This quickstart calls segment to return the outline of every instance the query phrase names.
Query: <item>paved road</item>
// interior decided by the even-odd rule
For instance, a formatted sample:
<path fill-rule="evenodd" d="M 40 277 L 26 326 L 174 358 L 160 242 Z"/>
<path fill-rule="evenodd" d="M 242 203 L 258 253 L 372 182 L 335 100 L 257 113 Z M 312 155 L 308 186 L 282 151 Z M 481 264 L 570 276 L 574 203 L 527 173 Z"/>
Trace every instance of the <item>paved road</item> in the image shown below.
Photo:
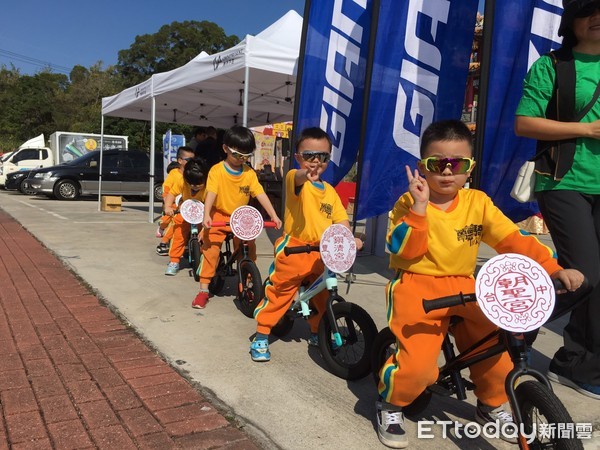
<path fill-rule="evenodd" d="M 13 216 L 84 280 L 175 367 L 185 376 L 201 385 L 202 393 L 244 424 L 244 428 L 262 447 L 291 449 L 320 448 L 381 449 L 374 430 L 373 418 L 376 389 L 370 378 L 348 383 L 328 373 L 318 353 L 307 347 L 308 328 L 298 321 L 289 337 L 271 344 L 272 361 L 265 364 L 252 363 L 247 352 L 250 338 L 254 332 L 254 321 L 240 314 L 231 298 L 236 287 L 229 281 L 222 296 L 213 298 L 205 310 L 193 310 L 190 306 L 198 287 L 184 270 L 175 277 L 163 276 L 167 260 L 153 253 L 158 240 L 154 236 L 155 225 L 147 222 L 147 203 L 126 202 L 121 213 L 98 212 L 96 201 L 59 202 L 42 197 L 33 197 L 2 191 L 0 195 L 0 207 Z M 346 298 L 366 308 L 380 329 L 384 326 L 384 286 L 389 274 L 385 258 L 360 256 L 356 265 L 356 280 Z M 514 447 L 497 440 L 417 439 L 417 423 L 408 422 L 412 449 L 458 448 L 508 449 Z M 599 429 L 600 419 L 598 403 L 560 385 L 554 389 L 570 411 L 575 421 L 593 423 L 595 431 Z M 472 394 L 466 402 L 436 398 L 426 412 L 428 418 L 472 420 L 474 400 Z M 545 371 L 550 356 L 560 344 L 560 323 L 542 331 L 534 357 L 534 366 Z M 271 261 L 272 244 L 264 233 L 258 241 L 258 263 L 261 273 L 265 274 Z M 596 438 L 585 442 L 587 448 L 599 448 Z M 482 263 L 492 253 L 483 250 L 480 258 Z"/>

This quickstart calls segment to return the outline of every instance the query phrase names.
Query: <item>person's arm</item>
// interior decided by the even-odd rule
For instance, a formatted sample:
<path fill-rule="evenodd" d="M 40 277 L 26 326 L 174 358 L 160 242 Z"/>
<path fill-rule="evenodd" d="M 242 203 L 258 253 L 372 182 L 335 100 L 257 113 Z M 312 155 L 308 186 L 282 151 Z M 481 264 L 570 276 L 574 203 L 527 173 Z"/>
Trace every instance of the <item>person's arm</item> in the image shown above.
<path fill-rule="evenodd" d="M 172 206 L 175 200 L 175 196 L 170 192 L 165 195 L 165 196 L 163 200 L 163 208 L 165 215 L 171 216 L 175 213 Z"/>
<path fill-rule="evenodd" d="M 263 207 L 271 219 L 276 225 L 276 229 L 280 229 L 282 225 L 282 222 L 275 211 L 266 193 L 262 192 L 255 197 Z"/>
<path fill-rule="evenodd" d="M 307 181 L 314 182 L 319 180 L 317 169 L 312 172 L 306 169 L 298 169 L 294 175 L 294 182 L 296 187 L 303 185 Z"/>
<path fill-rule="evenodd" d="M 538 117 L 516 116 L 515 123 L 515 132 L 518 136 L 527 137 L 539 140 L 544 140 L 551 141 L 585 137 L 589 138 L 600 139 L 600 121 L 595 121 L 590 123 L 574 122 L 562 122 L 544 118 Z"/>
<path fill-rule="evenodd" d="M 203 228 L 207 229 L 211 228 L 212 224 L 212 219 L 210 213 L 214 204 L 216 197 L 216 193 L 207 190 L 204 205 L 204 211 Z"/>

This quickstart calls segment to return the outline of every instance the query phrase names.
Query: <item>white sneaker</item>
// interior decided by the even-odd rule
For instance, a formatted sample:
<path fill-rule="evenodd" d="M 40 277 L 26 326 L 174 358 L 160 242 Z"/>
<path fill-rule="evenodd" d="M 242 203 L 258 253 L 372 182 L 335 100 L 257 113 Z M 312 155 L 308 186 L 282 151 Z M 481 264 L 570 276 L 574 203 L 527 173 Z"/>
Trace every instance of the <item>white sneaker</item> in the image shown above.
<path fill-rule="evenodd" d="M 504 405 L 494 408 L 487 406 L 478 401 L 476 411 L 476 420 L 479 424 L 484 425 L 488 423 L 494 423 L 500 430 L 507 429 L 505 425 L 510 424 L 514 424 L 512 413 L 508 411 L 504 408 Z M 499 433 L 500 438 L 505 441 L 514 444 L 518 442 L 516 436 L 507 436 L 503 433 Z M 508 429 L 514 429 L 512 426 Z"/>
<path fill-rule="evenodd" d="M 392 448 L 406 448 L 408 445 L 408 440 L 404 426 L 404 417 L 401 408 L 385 402 L 380 398 L 376 403 L 376 413 L 378 426 L 377 431 L 379 439 L 385 446 Z"/>
<path fill-rule="evenodd" d="M 169 262 L 167 266 L 167 268 L 165 272 L 165 275 L 170 276 L 174 276 L 178 273 L 179 269 L 179 264 L 174 262 Z"/>

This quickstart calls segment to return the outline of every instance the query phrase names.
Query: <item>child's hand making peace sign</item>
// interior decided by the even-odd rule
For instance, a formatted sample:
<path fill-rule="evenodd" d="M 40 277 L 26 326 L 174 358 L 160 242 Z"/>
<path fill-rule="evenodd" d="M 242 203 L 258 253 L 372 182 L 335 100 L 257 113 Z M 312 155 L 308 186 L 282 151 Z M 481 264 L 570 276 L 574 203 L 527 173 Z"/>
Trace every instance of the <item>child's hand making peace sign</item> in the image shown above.
<path fill-rule="evenodd" d="M 405 167 L 409 186 L 408 187 L 409 192 L 413 199 L 414 200 L 413 211 L 419 214 L 425 214 L 426 209 L 429 199 L 429 193 L 430 195 L 429 187 L 425 178 L 420 175 L 418 169 L 414 169 L 414 176 L 408 164 Z"/>

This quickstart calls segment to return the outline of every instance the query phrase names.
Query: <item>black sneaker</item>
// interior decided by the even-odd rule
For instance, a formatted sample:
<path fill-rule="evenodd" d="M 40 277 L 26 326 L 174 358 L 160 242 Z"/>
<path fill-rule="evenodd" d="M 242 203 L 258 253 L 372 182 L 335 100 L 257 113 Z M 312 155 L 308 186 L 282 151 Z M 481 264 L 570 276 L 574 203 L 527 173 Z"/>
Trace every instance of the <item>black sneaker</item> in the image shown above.
<path fill-rule="evenodd" d="M 478 401 L 476 411 L 476 420 L 479 424 L 484 425 L 491 423 L 495 424 L 500 430 L 507 429 L 506 424 L 514 424 L 512 413 L 506 410 L 503 404 L 495 408 L 485 405 Z M 513 444 L 517 443 L 517 436 L 512 435 L 508 436 L 501 432 L 498 434 L 502 440 Z M 516 429 L 517 426 L 508 428 L 512 430 Z"/>
<path fill-rule="evenodd" d="M 156 253 L 161 256 L 168 256 L 169 252 L 169 245 L 164 243 L 160 243 L 156 248 Z"/>
<path fill-rule="evenodd" d="M 402 408 L 395 406 L 385 402 L 380 398 L 376 403 L 376 411 L 378 427 L 377 429 L 379 440 L 386 446 L 392 448 L 406 448 L 408 445 L 408 439 L 404 427 L 404 416 L 402 412 Z"/>

